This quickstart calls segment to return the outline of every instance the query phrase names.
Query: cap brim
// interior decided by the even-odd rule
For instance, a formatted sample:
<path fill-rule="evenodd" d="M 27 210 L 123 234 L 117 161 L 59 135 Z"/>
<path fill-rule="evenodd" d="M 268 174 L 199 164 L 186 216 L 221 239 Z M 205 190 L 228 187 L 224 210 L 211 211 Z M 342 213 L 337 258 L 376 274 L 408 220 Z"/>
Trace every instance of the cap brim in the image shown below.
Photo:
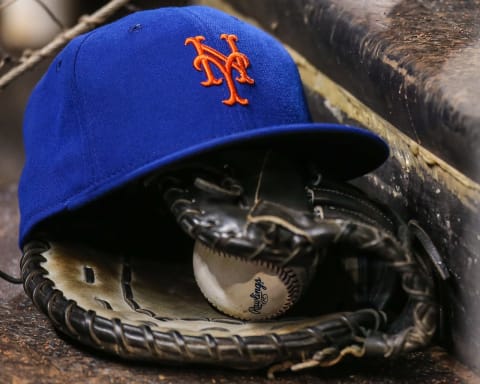
<path fill-rule="evenodd" d="M 347 180 L 360 176 L 373 170 L 378 167 L 388 158 L 389 148 L 385 141 L 375 134 L 365 129 L 337 124 L 321 123 L 304 123 L 306 124 L 285 125 L 269 127 L 247 131 L 212 139 L 159 158 L 129 172 L 121 174 L 75 196 L 68 201 L 67 206 L 73 209 L 85 204 L 104 194 L 129 182 L 161 168 L 213 150 L 223 149 L 229 146 L 243 145 L 247 146 L 281 147 L 289 151 L 303 155 L 307 155 L 316 161 L 319 170 L 326 177 L 338 180 Z"/>
<path fill-rule="evenodd" d="M 337 180 L 347 180 L 361 176 L 375 169 L 385 162 L 389 155 L 389 147 L 384 140 L 372 132 L 361 128 L 337 124 L 317 123 L 279 126 L 248 131 L 204 143 L 198 151 L 194 150 L 195 154 L 212 149 L 243 145 L 247 147 L 269 147 L 280 148 L 284 152 L 297 154 L 301 156 L 307 156 L 316 162 L 319 171 L 326 177 Z"/>
<path fill-rule="evenodd" d="M 62 201 L 48 209 L 34 215 L 29 222 L 38 222 L 49 216 L 65 210 L 71 210 L 79 208 L 85 205 L 115 189 L 122 187 L 129 182 L 162 168 L 210 151 L 227 148 L 229 146 L 281 147 L 283 150 L 303 156 L 307 155 L 315 161 L 319 170 L 325 177 L 338 180 L 347 180 L 360 176 L 373 170 L 379 166 L 388 158 L 389 148 L 385 141 L 370 131 L 355 127 L 336 124 L 318 123 L 301 124 L 276 126 L 247 131 L 205 141 L 201 143 L 153 160 L 128 172 L 119 174 L 81 191 L 66 201 Z M 21 229 L 20 245 L 31 230 L 30 224 Z"/>

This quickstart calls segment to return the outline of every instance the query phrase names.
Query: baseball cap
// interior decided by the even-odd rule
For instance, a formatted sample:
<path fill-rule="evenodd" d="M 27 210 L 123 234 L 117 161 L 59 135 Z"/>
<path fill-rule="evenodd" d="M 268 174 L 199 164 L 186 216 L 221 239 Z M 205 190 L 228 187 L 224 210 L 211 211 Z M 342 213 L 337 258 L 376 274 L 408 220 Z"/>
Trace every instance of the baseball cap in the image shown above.
<path fill-rule="evenodd" d="M 366 130 L 349 126 L 312 122 L 296 65 L 280 43 L 263 31 L 223 12 L 203 6 L 161 8 L 132 14 L 74 39 L 60 52 L 33 91 L 24 116 L 24 140 L 26 159 L 19 186 L 20 226 L 20 246 L 38 223 L 57 214 L 79 208 L 136 179 L 175 162 L 206 151 L 233 144 L 259 142 L 270 145 L 283 140 L 294 151 L 309 151 L 320 159 L 327 172 L 339 179 L 347 179 L 361 175 L 379 166 L 388 157 L 388 147 L 382 139 Z"/>

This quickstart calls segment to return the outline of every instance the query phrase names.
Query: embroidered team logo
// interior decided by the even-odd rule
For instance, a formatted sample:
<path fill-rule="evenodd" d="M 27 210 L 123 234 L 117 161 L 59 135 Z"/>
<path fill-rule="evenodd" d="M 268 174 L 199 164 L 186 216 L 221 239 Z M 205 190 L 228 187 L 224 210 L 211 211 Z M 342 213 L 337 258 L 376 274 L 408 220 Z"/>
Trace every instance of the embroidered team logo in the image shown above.
<path fill-rule="evenodd" d="M 229 98 L 222 101 L 225 104 L 231 106 L 237 103 L 245 106 L 249 103 L 248 99 L 240 97 L 236 87 L 235 80 L 239 83 L 254 84 L 254 79 L 248 76 L 247 72 L 250 62 L 247 56 L 239 51 L 236 43 L 238 39 L 236 35 L 230 34 L 223 34 L 219 37 L 227 42 L 231 52 L 228 56 L 204 44 L 205 36 L 188 37 L 185 41 L 185 45 L 192 44 L 198 53 L 193 62 L 193 65 L 196 70 L 205 72 L 207 79 L 201 82 L 202 85 L 208 87 L 214 85 L 220 85 L 225 81 L 230 93 Z M 214 75 L 211 65 L 217 67 L 224 78 L 218 78 Z M 238 77 L 233 78 L 233 73 L 234 69 L 238 73 Z"/>

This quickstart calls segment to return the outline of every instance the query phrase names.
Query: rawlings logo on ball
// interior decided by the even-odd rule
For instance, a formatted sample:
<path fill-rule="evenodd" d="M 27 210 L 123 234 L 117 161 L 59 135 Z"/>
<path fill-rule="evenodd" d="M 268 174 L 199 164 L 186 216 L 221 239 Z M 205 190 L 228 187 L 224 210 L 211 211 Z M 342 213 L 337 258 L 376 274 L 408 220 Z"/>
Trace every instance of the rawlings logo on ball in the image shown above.
<path fill-rule="evenodd" d="M 268 303 L 268 295 L 262 292 L 263 290 L 267 290 L 267 288 L 261 279 L 262 278 L 256 278 L 255 281 L 255 285 L 254 292 L 250 293 L 250 297 L 254 299 L 254 301 L 253 306 L 249 307 L 249 312 L 253 314 L 260 314 L 262 309 L 264 305 Z"/>
<path fill-rule="evenodd" d="M 230 93 L 229 98 L 222 101 L 225 104 L 231 106 L 237 103 L 245 106 L 249 103 L 248 99 L 240 97 L 236 88 L 232 72 L 235 69 L 241 75 L 234 79 L 240 83 L 254 84 L 254 80 L 248 76 L 247 72 L 250 62 L 247 56 L 243 53 L 239 52 L 237 45 L 238 37 L 232 34 L 222 34 L 220 38 L 226 41 L 231 49 L 231 53 L 227 56 L 218 51 L 213 48 L 202 43 L 206 38 L 203 36 L 190 37 L 185 40 L 185 45 L 189 44 L 193 44 L 196 49 L 198 56 L 194 59 L 193 64 L 194 68 L 199 71 L 204 71 L 208 79 L 200 83 L 207 87 L 214 85 L 222 85 L 224 78 Z M 217 67 L 223 75 L 223 79 L 215 77 L 211 68 L 211 64 Z"/>

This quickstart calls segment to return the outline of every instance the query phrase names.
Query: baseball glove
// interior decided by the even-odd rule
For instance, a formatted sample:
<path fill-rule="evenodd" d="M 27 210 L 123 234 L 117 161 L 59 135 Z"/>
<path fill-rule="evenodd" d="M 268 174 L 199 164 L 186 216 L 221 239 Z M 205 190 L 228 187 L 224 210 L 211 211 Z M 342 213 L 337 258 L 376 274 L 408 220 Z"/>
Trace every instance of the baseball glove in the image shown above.
<path fill-rule="evenodd" d="M 300 369 L 315 366 L 331 366 L 347 355 L 392 357 L 424 347 L 431 341 L 438 323 L 434 266 L 438 268 L 438 254 L 428 237 L 414 222 L 406 223 L 389 208 L 374 201 L 352 185 L 331 180 L 329 175 L 321 175 L 306 159 L 290 157 L 281 151 L 229 149 L 185 161 L 117 191 L 79 210 L 50 219 L 37 229 L 23 250 L 21 268 L 26 292 L 60 331 L 86 345 L 130 359 L 180 363 L 198 363 L 240 368 Z M 248 321 L 225 315 L 206 300 L 196 283 L 192 266 L 192 250 L 195 242 L 195 247 L 278 269 L 302 283 L 288 293 L 295 304 L 290 308 L 282 308 L 277 319 L 261 316 Z"/>

